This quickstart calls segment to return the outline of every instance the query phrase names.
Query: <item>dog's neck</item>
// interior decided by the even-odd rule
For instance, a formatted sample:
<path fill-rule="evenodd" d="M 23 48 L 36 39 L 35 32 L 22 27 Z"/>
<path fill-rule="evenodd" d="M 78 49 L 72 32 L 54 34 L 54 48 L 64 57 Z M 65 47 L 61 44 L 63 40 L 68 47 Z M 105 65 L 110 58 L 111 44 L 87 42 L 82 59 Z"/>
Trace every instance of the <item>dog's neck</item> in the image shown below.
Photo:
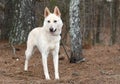
<path fill-rule="evenodd" d="M 54 37 L 59 37 L 60 35 L 61 34 L 57 34 L 50 32 L 49 34 Z"/>
<path fill-rule="evenodd" d="M 56 43 L 59 43 L 61 39 L 61 36 L 59 35 L 55 35 L 50 33 L 48 34 L 50 35 L 46 36 L 49 43 L 54 43 L 52 42 Z"/>

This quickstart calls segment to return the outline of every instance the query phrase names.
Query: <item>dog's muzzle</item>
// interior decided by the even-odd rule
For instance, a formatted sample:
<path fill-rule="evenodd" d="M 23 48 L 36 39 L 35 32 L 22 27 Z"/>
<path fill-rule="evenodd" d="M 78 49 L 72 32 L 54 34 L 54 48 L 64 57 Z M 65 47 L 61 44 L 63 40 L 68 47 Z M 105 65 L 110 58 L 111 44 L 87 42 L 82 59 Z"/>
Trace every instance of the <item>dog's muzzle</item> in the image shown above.
<path fill-rule="evenodd" d="M 53 28 L 48 29 L 51 31 L 49 32 L 55 32 L 57 30 Z"/>

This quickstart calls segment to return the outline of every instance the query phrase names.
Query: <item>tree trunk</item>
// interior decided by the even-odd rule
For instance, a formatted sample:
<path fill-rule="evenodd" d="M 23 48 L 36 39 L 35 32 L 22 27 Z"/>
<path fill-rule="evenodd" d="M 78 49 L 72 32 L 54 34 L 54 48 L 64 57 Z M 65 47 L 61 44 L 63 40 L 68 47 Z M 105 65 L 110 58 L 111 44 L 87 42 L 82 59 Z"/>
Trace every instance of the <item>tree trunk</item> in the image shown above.
<path fill-rule="evenodd" d="M 71 0 L 70 3 L 70 8 L 69 12 L 70 18 L 70 30 L 71 44 L 71 55 L 70 62 L 73 63 L 81 62 L 83 60 L 82 53 L 82 42 L 80 28 L 80 17 L 79 16 L 80 12 L 79 14 L 80 10 L 79 8 L 81 7 L 79 7 L 80 3 L 80 0 Z"/>
<path fill-rule="evenodd" d="M 34 0 L 11 0 L 6 4 L 9 6 L 6 6 L 5 21 L 6 29 L 9 29 L 10 33 L 9 31 L 9 42 L 13 44 L 20 44 L 24 42 L 25 42 L 29 32 L 34 26 L 35 19 L 34 16 L 34 12 L 33 10 L 35 9 L 33 9 L 35 2 Z"/>
<path fill-rule="evenodd" d="M 116 26 L 117 24 L 117 7 L 118 3 L 117 0 L 113 0 L 111 3 L 111 38 L 110 41 L 111 39 L 110 44 L 111 45 L 116 43 L 117 36 L 116 38 L 117 30 L 116 32 L 117 28 Z"/>
<path fill-rule="evenodd" d="M 102 25 L 102 23 L 103 19 L 102 21 L 103 17 L 103 13 L 104 15 L 103 10 L 104 6 L 101 4 L 104 4 L 104 1 L 100 1 L 98 5 L 98 11 L 97 18 L 97 22 L 96 33 L 95 37 L 96 35 L 95 41 L 96 43 L 100 43 L 100 36 Z"/>
<path fill-rule="evenodd" d="M 4 30 L 3 32 L 4 29 L 3 26 L 4 22 L 3 24 L 4 16 L 4 8 L 5 10 L 4 0 L 2 3 L 0 0 L 0 40 L 3 39 L 4 39 L 3 34 Z"/>

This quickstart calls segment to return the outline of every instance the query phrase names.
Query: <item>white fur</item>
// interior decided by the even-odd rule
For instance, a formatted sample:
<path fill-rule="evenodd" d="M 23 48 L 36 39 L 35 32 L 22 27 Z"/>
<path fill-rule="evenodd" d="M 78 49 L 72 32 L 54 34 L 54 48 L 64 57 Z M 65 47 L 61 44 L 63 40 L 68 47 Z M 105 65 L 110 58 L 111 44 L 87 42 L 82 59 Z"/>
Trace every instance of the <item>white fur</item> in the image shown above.
<path fill-rule="evenodd" d="M 29 33 L 27 43 L 27 48 L 25 52 L 26 57 L 25 62 L 24 70 L 27 71 L 28 69 L 28 61 L 32 55 L 33 54 L 33 50 L 35 46 L 38 48 L 41 53 L 42 57 L 43 68 L 45 76 L 46 79 L 49 80 L 50 80 L 50 77 L 48 72 L 47 59 L 49 52 L 51 52 L 53 56 L 53 60 L 55 73 L 55 79 L 59 79 L 58 64 L 59 60 L 58 59 L 59 48 L 61 36 L 60 36 L 63 24 L 59 14 L 58 13 L 59 13 L 59 9 L 57 8 L 58 9 L 54 9 L 54 13 L 53 13 L 49 13 L 49 12 L 48 8 L 47 11 L 45 8 L 45 12 L 49 14 L 47 15 L 46 13 L 44 22 L 43 27 L 39 27 L 34 29 Z M 51 33 L 50 28 L 54 28 L 52 29 L 56 32 L 52 32 Z M 57 14 L 54 14 L 56 13 L 57 11 Z M 47 21 L 49 20 L 50 22 Z M 54 21 L 56 20 L 57 22 Z"/>

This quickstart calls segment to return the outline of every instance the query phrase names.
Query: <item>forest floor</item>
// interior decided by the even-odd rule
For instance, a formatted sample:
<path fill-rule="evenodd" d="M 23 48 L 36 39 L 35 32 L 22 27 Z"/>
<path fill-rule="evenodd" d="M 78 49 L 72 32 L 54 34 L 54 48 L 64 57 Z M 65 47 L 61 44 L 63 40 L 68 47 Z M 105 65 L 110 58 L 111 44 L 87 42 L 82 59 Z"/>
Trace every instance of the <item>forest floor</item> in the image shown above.
<path fill-rule="evenodd" d="M 48 61 L 49 72 L 50 74 L 51 79 L 50 81 L 46 81 L 44 77 L 40 53 L 36 49 L 36 51 L 33 57 L 30 59 L 29 64 L 29 70 L 30 71 L 26 72 L 23 70 L 24 66 L 24 62 L 25 58 L 24 54 L 26 47 L 26 45 L 25 44 L 18 46 L 20 45 L 15 46 L 16 50 L 17 49 L 16 53 L 16 57 L 13 53 L 12 49 L 6 41 L 1 41 L 0 44 L 0 84 L 120 84 L 120 45 L 107 46 L 101 45 L 97 45 L 89 49 L 85 49 L 83 50 L 83 54 L 86 59 L 86 61 L 82 63 L 74 64 L 69 63 L 69 62 L 65 53 L 62 47 L 61 46 L 60 53 L 60 57 L 64 58 L 59 61 L 59 66 L 60 80 L 54 80 L 54 72 L 53 67 L 52 56 L 49 56 Z M 67 52 L 70 52 L 69 48 L 67 48 Z"/>

